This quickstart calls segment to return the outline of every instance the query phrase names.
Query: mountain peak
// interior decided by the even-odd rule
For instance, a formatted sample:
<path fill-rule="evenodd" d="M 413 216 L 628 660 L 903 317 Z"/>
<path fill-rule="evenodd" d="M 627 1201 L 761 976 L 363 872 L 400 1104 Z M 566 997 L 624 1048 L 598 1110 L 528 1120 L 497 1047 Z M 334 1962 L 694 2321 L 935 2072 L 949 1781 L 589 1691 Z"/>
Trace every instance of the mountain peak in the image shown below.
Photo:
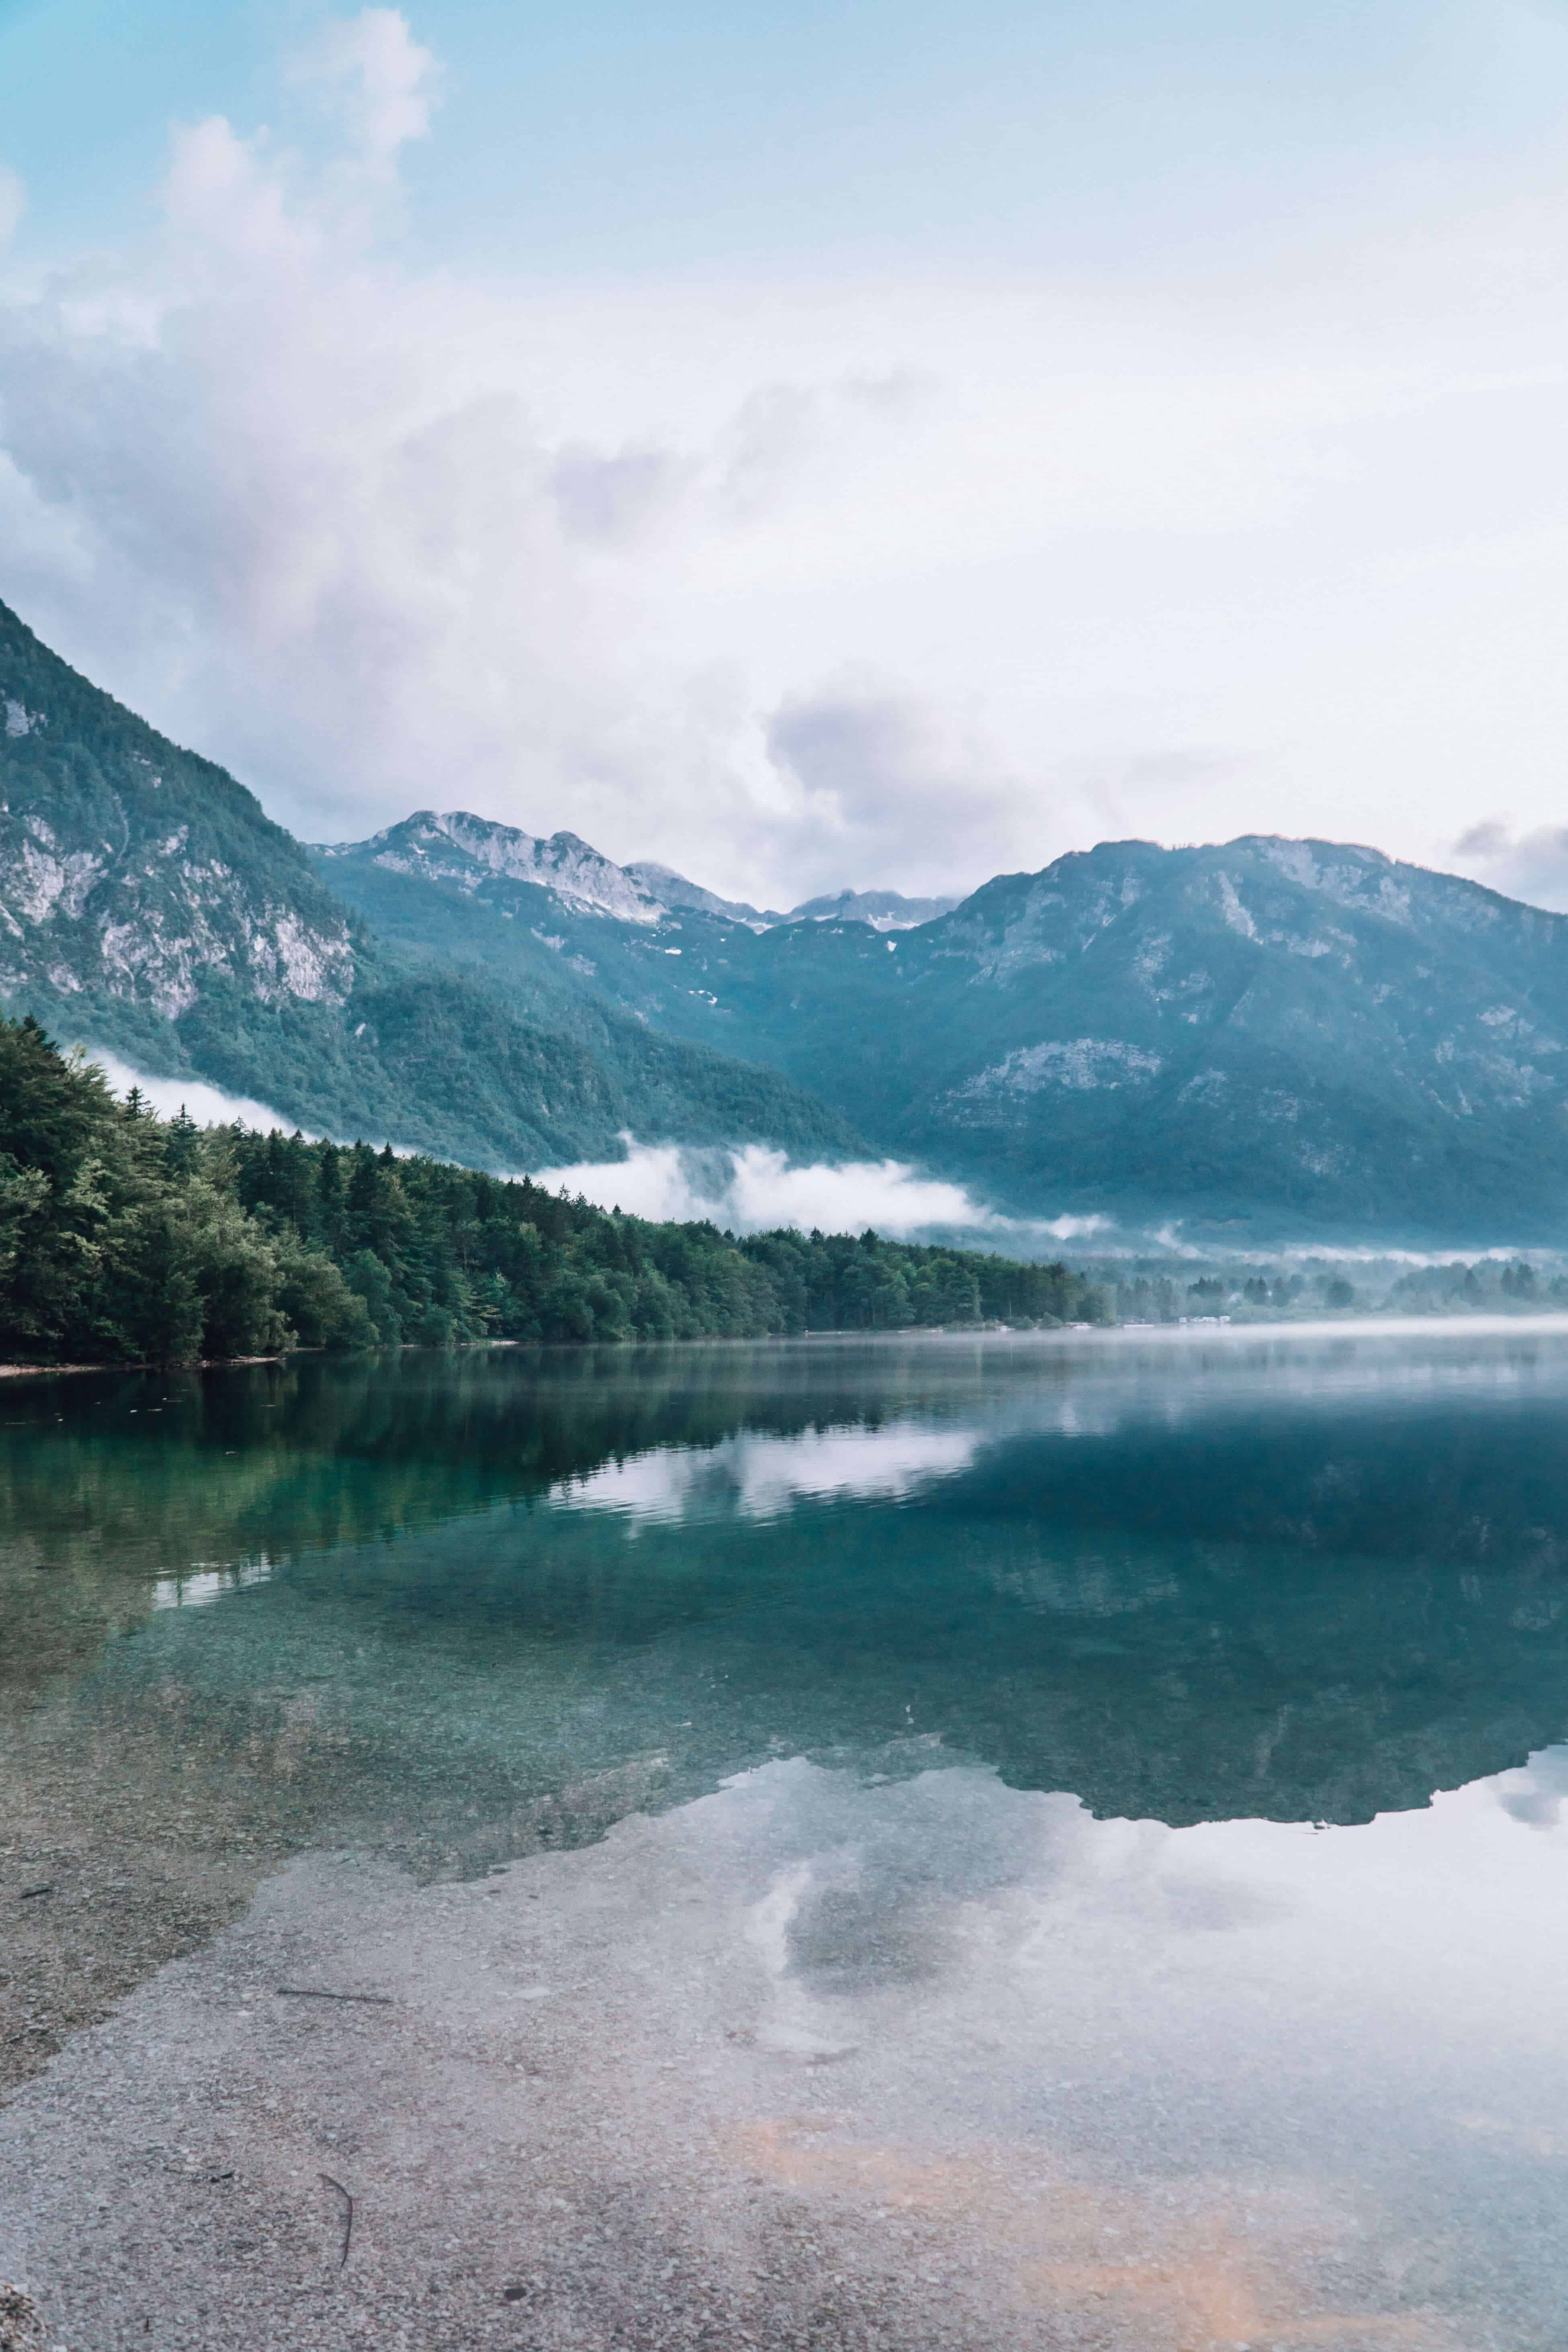
<path fill-rule="evenodd" d="M 858 891 L 846 888 L 835 895 L 818 897 L 795 907 L 786 919 L 791 922 L 839 920 L 864 922 L 881 933 L 910 929 L 951 912 L 961 903 L 957 897 L 910 898 L 890 890 Z"/>
<path fill-rule="evenodd" d="M 468 812 L 423 810 L 363 841 L 316 845 L 315 855 L 324 859 L 368 856 L 386 869 L 450 884 L 470 892 L 499 876 L 551 890 L 569 905 L 634 923 L 651 925 L 665 918 L 668 908 L 631 873 L 604 856 L 576 835 L 563 828 L 545 839 Z"/>

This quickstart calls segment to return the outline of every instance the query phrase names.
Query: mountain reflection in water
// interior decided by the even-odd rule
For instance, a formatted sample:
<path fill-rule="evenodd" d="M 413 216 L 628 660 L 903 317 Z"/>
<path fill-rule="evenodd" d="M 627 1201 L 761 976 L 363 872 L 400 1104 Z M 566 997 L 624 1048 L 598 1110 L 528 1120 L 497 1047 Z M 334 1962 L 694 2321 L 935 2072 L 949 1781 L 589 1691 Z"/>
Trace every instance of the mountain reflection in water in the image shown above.
<path fill-rule="evenodd" d="M 900 1774 L 942 1759 L 991 1766 L 1014 1788 L 1075 1793 L 1093 1813 L 1182 1824 L 1241 1817 L 1358 1822 L 1522 1762 L 1568 1728 L 1568 1338 L 1547 1330 L 1226 1336 L 1171 1345 L 1121 1337 L 397 1356 L 174 1374 L 11 1381 L 0 1404 L 0 1697 L 16 1736 L 167 1738 L 214 1774 L 240 1754 L 304 1835 L 373 1835 L 428 1873 L 474 1870 L 537 1842 L 541 1807 L 592 1782 L 601 1794 L 556 1822 L 558 1838 L 594 1834 L 626 1806 L 679 1802 L 769 1757 L 800 1754 Z"/>

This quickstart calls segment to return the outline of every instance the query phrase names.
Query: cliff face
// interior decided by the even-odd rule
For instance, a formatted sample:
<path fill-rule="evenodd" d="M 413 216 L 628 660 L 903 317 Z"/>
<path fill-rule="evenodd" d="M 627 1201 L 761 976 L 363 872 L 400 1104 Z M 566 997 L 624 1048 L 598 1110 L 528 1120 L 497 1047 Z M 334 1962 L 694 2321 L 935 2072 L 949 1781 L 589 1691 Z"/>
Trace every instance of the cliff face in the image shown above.
<path fill-rule="evenodd" d="M 329 876 L 337 861 L 368 862 L 384 872 L 452 885 L 470 894 L 486 882 L 502 879 L 545 887 L 574 910 L 604 914 L 641 926 L 656 923 L 668 910 L 633 870 L 620 867 L 570 832 L 558 832 L 548 839 L 459 812 L 422 811 L 362 843 L 317 845 L 312 852 Z"/>
<path fill-rule="evenodd" d="M 0 604 L 0 993 L 11 999 L 43 988 L 53 997 L 144 1008 L 173 1023 L 192 1008 L 211 979 L 221 976 L 262 1004 L 342 1004 L 354 984 L 354 960 L 346 912 L 323 887 L 297 843 L 267 817 L 254 796 L 219 768 L 175 746 L 71 670 Z"/>

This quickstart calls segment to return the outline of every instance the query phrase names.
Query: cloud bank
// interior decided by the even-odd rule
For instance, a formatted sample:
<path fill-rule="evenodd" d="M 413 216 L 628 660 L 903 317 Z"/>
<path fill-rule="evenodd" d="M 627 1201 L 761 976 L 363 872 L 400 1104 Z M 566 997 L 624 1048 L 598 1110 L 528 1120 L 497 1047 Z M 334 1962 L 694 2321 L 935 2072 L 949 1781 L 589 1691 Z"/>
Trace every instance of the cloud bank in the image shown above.
<path fill-rule="evenodd" d="M 655 1221 L 707 1221 L 741 1234 L 784 1226 L 855 1234 L 870 1227 L 891 1238 L 934 1235 L 993 1239 L 998 1246 L 1032 1250 L 1109 1230 L 1110 1220 L 1096 1215 L 1040 1221 L 1010 1219 L 984 1206 L 962 1186 L 923 1175 L 910 1164 L 892 1160 L 792 1166 L 783 1151 L 754 1144 L 706 1151 L 668 1144 L 645 1144 L 626 1135 L 627 1159 L 534 1171 L 534 1182 Z"/>
<path fill-rule="evenodd" d="M 1046 1252 L 1054 1244 L 1110 1231 L 1110 1220 L 1094 1216 L 1042 1221 L 1008 1219 L 986 1208 L 960 1185 L 931 1178 L 899 1161 L 792 1165 L 783 1152 L 758 1144 L 700 1150 L 671 1144 L 642 1144 L 626 1135 L 627 1159 L 528 1171 L 536 1184 L 656 1222 L 709 1222 L 742 1234 L 786 1226 L 857 1234 L 870 1226 L 892 1239 L 920 1236 L 989 1241 L 1027 1255 Z M 94 1049 L 90 1057 L 121 1097 L 134 1086 L 165 1118 L 184 1110 L 199 1125 L 240 1123 L 251 1130 L 295 1132 L 296 1123 L 271 1107 L 188 1077 L 151 1076 L 109 1052 Z M 308 1139 L 320 1139 L 321 1129 L 304 1129 Z"/>
<path fill-rule="evenodd" d="M 174 1118 L 183 1110 L 199 1126 L 239 1123 L 249 1129 L 265 1132 L 276 1128 L 291 1134 L 295 1124 L 271 1108 L 252 1098 L 234 1096 L 198 1079 L 150 1076 L 106 1051 L 92 1049 L 89 1057 L 102 1072 L 114 1092 L 123 1097 L 134 1086 L 163 1118 Z M 309 1139 L 319 1139 L 319 1130 L 306 1130 Z"/>

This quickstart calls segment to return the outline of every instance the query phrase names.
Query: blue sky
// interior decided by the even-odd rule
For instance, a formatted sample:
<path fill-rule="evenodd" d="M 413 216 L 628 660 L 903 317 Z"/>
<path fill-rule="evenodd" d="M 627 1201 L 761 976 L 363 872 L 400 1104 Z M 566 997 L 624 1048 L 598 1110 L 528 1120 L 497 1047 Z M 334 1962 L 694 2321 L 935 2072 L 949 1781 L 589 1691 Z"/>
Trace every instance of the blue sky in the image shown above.
<path fill-rule="evenodd" d="M 0 153 L 19 215 L 0 274 L 0 591 L 68 653 L 174 731 L 226 759 L 300 830 L 350 834 L 434 800 L 679 865 L 768 899 L 845 882 L 951 887 L 1121 831 L 1185 840 L 1247 829 L 1346 833 L 1568 903 L 1560 646 L 1568 565 L 1568 483 L 1563 476 L 1568 9 L 1549 4 L 1166 5 L 554 7 L 444 0 L 439 10 L 0 0 Z"/>
<path fill-rule="evenodd" d="M 413 26 L 443 60 L 440 138 L 408 165 L 413 239 L 430 252 L 551 273 L 688 270 L 738 261 L 762 268 L 911 251 L 982 268 L 1022 259 L 1091 268 L 1141 268 L 1163 253 L 1245 247 L 1354 215 L 1369 200 L 1394 210 L 1430 199 L 1455 170 L 1516 182 L 1521 142 L 1550 152 L 1561 135 L 1568 27 L 1556 6 L 1360 0 L 1258 7 L 1256 0 L 1037 5 L 848 5 L 539 7 L 498 0 L 445 0 Z M 47 250 L 112 235 L 151 206 L 172 126 L 216 113 L 307 141 L 319 127 L 288 66 L 325 14 L 301 0 L 0 0 L 0 72 L 26 102 L 5 110 L 5 150 L 30 188 L 33 235 Z"/>

